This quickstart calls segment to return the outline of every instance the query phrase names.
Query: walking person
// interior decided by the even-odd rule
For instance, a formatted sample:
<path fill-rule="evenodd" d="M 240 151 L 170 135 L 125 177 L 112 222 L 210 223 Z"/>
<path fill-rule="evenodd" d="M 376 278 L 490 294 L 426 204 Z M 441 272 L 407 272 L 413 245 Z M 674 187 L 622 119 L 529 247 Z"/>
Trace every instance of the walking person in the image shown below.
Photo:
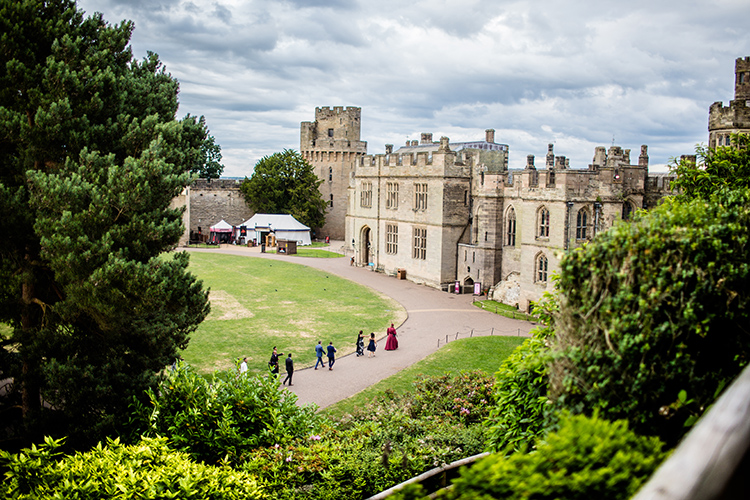
<path fill-rule="evenodd" d="M 294 368 L 294 364 L 292 358 L 292 353 L 289 353 L 285 361 L 285 365 L 287 374 L 286 377 L 282 383 L 284 386 L 288 380 L 289 382 L 289 386 L 293 386 L 292 379 Z"/>
<path fill-rule="evenodd" d="M 317 359 L 314 369 L 317 370 L 318 368 L 318 364 L 322 365 L 323 368 L 327 367 L 326 366 L 323 360 L 323 356 L 325 351 L 322 345 L 321 346 L 321 341 L 318 341 L 318 343 L 315 348 L 316 355 Z"/>
<path fill-rule="evenodd" d="M 396 331 L 392 323 L 390 327 L 387 330 L 387 339 L 385 347 L 385 350 L 389 351 L 392 350 L 396 350 L 398 347 L 398 343 Z"/>
<path fill-rule="evenodd" d="M 240 365 L 239 371 L 239 375 L 241 375 L 247 372 L 248 371 L 247 358 L 248 357 L 243 357 L 243 359 Z"/>
<path fill-rule="evenodd" d="M 364 354 L 364 345 L 363 332 L 364 331 L 360 330 L 356 341 L 356 355 L 357 357 L 365 355 Z"/>
<path fill-rule="evenodd" d="M 329 370 L 332 370 L 332 368 L 335 362 L 335 354 L 337 351 L 334 346 L 332 342 L 329 342 L 329 344 L 327 347 L 327 355 L 329 363 Z"/>
<path fill-rule="evenodd" d="M 377 345 L 374 332 L 370 334 L 370 337 L 367 349 L 368 351 L 368 357 L 374 357 Z"/>
<path fill-rule="evenodd" d="M 282 353 L 277 353 L 277 349 L 274 345 L 273 350 L 271 357 L 269 361 L 269 368 L 274 377 L 278 378 L 279 370 L 279 356 L 284 354 Z"/>

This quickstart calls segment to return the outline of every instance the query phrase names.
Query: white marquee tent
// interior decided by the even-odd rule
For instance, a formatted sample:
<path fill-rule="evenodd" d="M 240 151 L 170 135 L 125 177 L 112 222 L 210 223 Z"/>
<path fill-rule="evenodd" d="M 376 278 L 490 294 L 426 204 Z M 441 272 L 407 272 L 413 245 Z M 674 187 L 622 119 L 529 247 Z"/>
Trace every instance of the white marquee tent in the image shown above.
<path fill-rule="evenodd" d="M 244 241 L 256 240 L 256 242 L 260 242 L 263 233 L 274 233 L 277 240 L 285 240 L 296 241 L 298 245 L 311 245 L 310 228 L 297 221 L 293 216 L 286 214 L 256 214 L 239 226 L 246 226 L 247 234 Z"/>

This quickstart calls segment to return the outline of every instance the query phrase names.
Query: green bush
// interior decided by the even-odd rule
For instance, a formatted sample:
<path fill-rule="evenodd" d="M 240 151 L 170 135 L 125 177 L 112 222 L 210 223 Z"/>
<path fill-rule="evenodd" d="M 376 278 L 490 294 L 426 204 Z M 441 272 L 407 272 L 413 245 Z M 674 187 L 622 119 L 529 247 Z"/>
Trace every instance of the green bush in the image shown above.
<path fill-rule="evenodd" d="M 400 396 L 390 392 L 363 408 L 324 427 L 321 432 L 296 441 L 256 450 L 246 458 L 242 469 L 258 477 L 269 499 L 349 499 L 366 498 L 434 467 L 482 452 L 485 445 L 485 428 L 478 423 L 486 416 L 491 394 L 492 377 L 476 372 L 469 372 L 458 375 L 422 378 L 415 382 L 414 391 Z"/>
<path fill-rule="evenodd" d="M 543 434 L 545 429 L 545 421 L 553 421 L 552 416 L 546 411 L 549 401 L 547 396 L 548 386 L 547 365 L 550 360 L 549 351 L 550 338 L 554 335 L 553 321 L 557 308 L 557 302 L 551 294 L 545 294 L 544 298 L 536 305 L 535 310 L 542 324 L 532 331 L 532 338 L 528 339 L 520 346 L 503 362 L 495 375 L 496 379 L 494 387 L 494 403 L 485 422 L 488 427 L 487 446 L 490 451 L 518 450 L 525 449 Z"/>
<path fill-rule="evenodd" d="M 188 453 L 196 459 L 208 463 L 216 463 L 223 460 L 233 463 L 241 462 L 244 454 L 253 449 L 290 441 L 309 434 L 317 428 L 320 418 L 316 415 L 314 406 L 296 406 L 297 396 L 288 391 L 279 390 L 277 379 L 270 375 L 258 376 L 243 375 L 238 377 L 235 372 L 229 371 L 218 375 L 210 382 L 191 370 L 187 364 L 181 362 L 156 392 L 149 391 L 151 407 L 136 405 L 136 431 L 148 436 L 163 436 L 168 438 L 171 446 Z"/>
<path fill-rule="evenodd" d="M 452 490 L 439 492 L 438 498 L 446 500 L 537 499 L 586 500 L 596 498 L 614 500 L 630 498 L 664 459 L 663 444 L 658 438 L 638 436 L 629 429 L 626 421 L 611 422 L 595 417 L 563 415 L 560 421 L 560 428 L 538 443 L 536 451 L 529 453 L 517 453 L 504 458 L 501 454 L 491 455 L 462 470 L 459 478 L 454 481 Z M 394 499 L 420 498 L 419 488 L 412 488 Z"/>
<path fill-rule="evenodd" d="M 545 428 L 545 410 L 549 402 L 547 395 L 548 388 L 547 367 L 549 349 L 547 337 L 550 333 L 549 327 L 536 328 L 532 338 L 528 339 L 505 360 L 496 374 L 494 403 L 485 422 L 488 426 L 487 446 L 490 451 L 517 450 L 526 448 L 542 435 Z"/>
<path fill-rule="evenodd" d="M 738 374 L 747 363 L 750 352 L 748 307 L 750 299 L 750 194 L 745 191 L 730 193 L 707 202 L 701 199 L 680 203 L 668 201 L 651 212 L 639 215 L 632 224 L 618 224 L 585 246 L 567 254 L 560 263 L 560 310 L 555 320 L 555 356 L 550 368 L 550 390 L 557 407 L 590 413 L 598 408 L 606 419 L 626 418 L 638 433 L 657 436 L 674 445 L 695 419 L 713 400 L 719 388 Z"/>
<path fill-rule="evenodd" d="M 183 453 L 169 449 L 165 439 L 146 439 L 134 445 L 127 446 L 111 440 L 104 446 L 100 444 L 90 451 L 64 457 L 57 451 L 61 443 L 47 438 L 46 443 L 14 455 L 0 451 L 0 463 L 5 471 L 5 479 L 0 486 L 0 498 L 33 499 L 59 498 L 74 499 L 152 499 L 185 498 L 227 500 L 260 499 L 264 497 L 254 478 L 246 473 L 235 471 L 226 466 L 216 467 L 197 463 Z"/>

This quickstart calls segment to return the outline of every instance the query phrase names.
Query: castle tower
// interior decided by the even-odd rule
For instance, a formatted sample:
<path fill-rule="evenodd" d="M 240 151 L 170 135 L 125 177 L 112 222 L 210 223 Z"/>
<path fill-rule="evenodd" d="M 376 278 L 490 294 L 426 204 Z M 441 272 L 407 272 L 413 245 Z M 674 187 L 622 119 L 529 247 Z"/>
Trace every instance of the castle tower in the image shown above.
<path fill-rule="evenodd" d="M 709 110 L 709 139 L 708 146 L 713 147 L 730 145 L 730 136 L 734 133 L 750 133 L 750 108 L 748 104 L 750 100 L 750 57 L 736 59 L 735 70 L 735 93 L 734 100 L 730 101 L 729 107 L 724 107 L 721 101 L 713 103 Z"/>
<path fill-rule="evenodd" d="M 323 181 L 319 188 L 322 195 L 328 206 L 325 225 L 315 235 L 320 238 L 328 236 L 332 239 L 344 240 L 345 234 L 345 218 L 348 205 L 347 194 L 350 180 L 353 176 L 358 160 L 366 154 L 367 144 L 360 140 L 361 107 L 316 107 L 314 122 L 302 122 L 300 132 L 300 153 L 313 167 L 319 179 Z"/>

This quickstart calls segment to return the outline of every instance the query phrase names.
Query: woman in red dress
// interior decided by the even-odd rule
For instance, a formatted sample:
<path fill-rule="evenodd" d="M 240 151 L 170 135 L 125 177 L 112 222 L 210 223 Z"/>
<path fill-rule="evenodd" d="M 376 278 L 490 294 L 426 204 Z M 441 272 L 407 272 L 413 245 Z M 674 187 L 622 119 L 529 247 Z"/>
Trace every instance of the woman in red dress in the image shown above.
<path fill-rule="evenodd" d="M 387 330 L 387 339 L 385 347 L 385 350 L 394 350 L 398 348 L 398 343 L 396 331 L 392 323 L 391 326 Z"/>

